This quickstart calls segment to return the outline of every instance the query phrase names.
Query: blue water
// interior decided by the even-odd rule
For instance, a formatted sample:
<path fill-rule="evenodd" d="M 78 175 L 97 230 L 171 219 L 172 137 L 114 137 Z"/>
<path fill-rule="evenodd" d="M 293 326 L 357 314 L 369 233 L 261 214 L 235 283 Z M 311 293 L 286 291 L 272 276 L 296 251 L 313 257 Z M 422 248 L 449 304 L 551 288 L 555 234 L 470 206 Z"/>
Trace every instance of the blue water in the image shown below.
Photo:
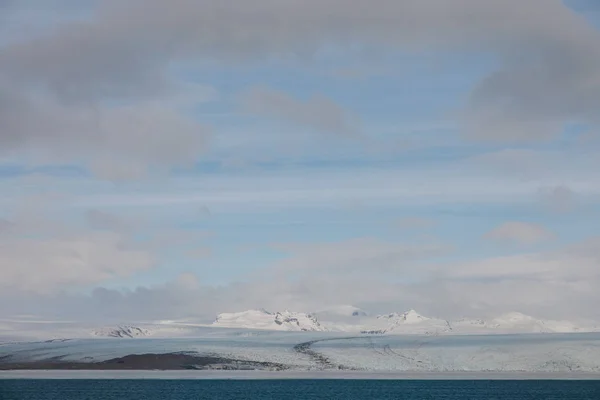
<path fill-rule="evenodd" d="M 415 399 L 508 400 L 571 400 L 600 400 L 600 381 L 440 381 L 342 380 L 0 380 L 0 400 L 114 400 L 118 399 L 139 400 L 256 399 L 342 399 L 346 400 L 363 399 Z"/>

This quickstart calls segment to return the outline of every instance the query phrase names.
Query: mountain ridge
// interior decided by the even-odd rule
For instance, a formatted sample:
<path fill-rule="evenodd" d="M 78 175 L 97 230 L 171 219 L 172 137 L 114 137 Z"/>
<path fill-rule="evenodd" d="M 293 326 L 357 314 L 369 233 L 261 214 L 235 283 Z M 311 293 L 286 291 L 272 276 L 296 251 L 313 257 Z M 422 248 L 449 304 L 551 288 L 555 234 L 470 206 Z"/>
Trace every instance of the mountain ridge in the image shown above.
<path fill-rule="evenodd" d="M 490 319 L 472 318 L 446 319 L 422 315 L 413 309 L 403 312 L 395 312 L 378 315 L 371 315 L 354 306 L 337 306 L 333 308 L 311 313 L 288 311 L 275 312 L 259 309 L 218 314 L 212 323 L 200 322 L 188 319 L 179 321 L 167 320 L 151 322 L 131 321 L 97 327 L 93 325 L 72 323 L 45 324 L 45 330 L 39 330 L 39 324 L 34 331 L 27 322 L 12 322 L 11 333 L 22 332 L 22 337 L 85 337 L 131 339 L 181 337 L 195 337 L 209 329 L 239 330 L 239 335 L 259 335 L 266 334 L 270 331 L 291 332 L 315 332 L 347 334 L 382 335 L 425 335 L 429 336 L 446 335 L 528 334 L 533 333 L 573 333 L 600 332 L 600 325 L 596 323 L 577 323 L 570 321 L 548 320 L 540 319 L 517 312 L 509 312 Z"/>
<path fill-rule="evenodd" d="M 453 320 L 424 316 L 413 309 L 403 312 L 395 312 L 371 317 L 356 306 L 338 307 L 338 318 L 333 321 L 325 320 L 328 315 L 325 311 L 313 313 L 306 313 L 286 311 L 282 313 L 274 312 L 269 312 L 265 310 L 255 311 L 262 313 L 260 321 L 253 321 L 251 310 L 238 313 L 228 313 L 220 314 L 211 326 L 220 327 L 256 329 L 269 329 L 269 323 L 263 323 L 267 319 L 278 326 L 274 330 L 360 332 L 364 334 L 423 334 L 428 335 L 451 334 L 506 333 L 548 333 L 591 332 L 600 331 L 599 326 L 581 326 L 569 321 L 543 320 L 517 312 L 506 313 L 491 319 L 473 319 L 465 318 Z M 323 320 L 316 318 L 323 315 Z M 347 317 L 343 322 L 341 317 Z"/>
<path fill-rule="evenodd" d="M 286 310 L 282 312 L 269 312 L 262 308 L 257 310 L 250 310 L 239 312 L 218 314 L 211 326 L 223 328 L 236 328 L 259 329 L 273 330 L 296 331 L 326 331 L 327 329 L 322 326 L 314 315 L 300 312 L 293 312 Z"/>

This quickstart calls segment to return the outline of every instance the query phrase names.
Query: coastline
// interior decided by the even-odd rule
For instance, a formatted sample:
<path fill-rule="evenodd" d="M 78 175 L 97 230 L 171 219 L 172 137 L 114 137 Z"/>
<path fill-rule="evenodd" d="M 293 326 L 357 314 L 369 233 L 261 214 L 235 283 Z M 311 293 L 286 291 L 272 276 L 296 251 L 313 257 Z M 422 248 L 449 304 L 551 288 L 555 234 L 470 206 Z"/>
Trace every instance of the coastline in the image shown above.
<path fill-rule="evenodd" d="M 62 357 L 56 357 L 42 360 L 30 361 L 17 361 L 8 356 L 3 360 L 0 356 L 0 373 L 6 371 L 121 371 L 168 371 L 203 370 L 228 370 L 232 371 L 247 370 L 257 370 L 278 371 L 290 368 L 282 364 L 266 362 L 234 359 L 224 357 L 200 355 L 191 353 L 179 352 L 181 353 L 156 353 L 132 354 L 103 361 L 95 361 L 91 360 L 83 361 L 72 361 L 66 360 Z"/>
<path fill-rule="evenodd" d="M 111 379 L 182 380 L 330 380 L 492 380 L 600 380 L 600 373 L 573 373 L 547 372 L 539 373 L 517 372 L 390 372 L 356 371 L 266 371 L 255 370 L 251 371 L 169 370 L 67 370 L 2 370 L 0 374 L 0 379 L 92 379 L 96 380 Z"/>

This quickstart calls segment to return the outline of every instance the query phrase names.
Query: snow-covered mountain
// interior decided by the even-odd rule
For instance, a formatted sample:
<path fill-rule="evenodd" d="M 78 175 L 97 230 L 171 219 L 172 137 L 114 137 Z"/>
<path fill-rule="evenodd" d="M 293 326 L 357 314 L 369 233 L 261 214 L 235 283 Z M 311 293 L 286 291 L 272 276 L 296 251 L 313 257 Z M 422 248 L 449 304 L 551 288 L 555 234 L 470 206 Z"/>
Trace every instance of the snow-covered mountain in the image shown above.
<path fill-rule="evenodd" d="M 368 328 L 361 331 L 364 333 L 399 334 L 417 334 L 436 335 L 451 332 L 452 328 L 449 322 L 442 319 L 424 317 L 413 309 L 403 313 L 393 313 L 386 315 L 377 316 L 370 329 Z"/>
<path fill-rule="evenodd" d="M 567 333 L 593 330 L 597 330 L 597 328 L 580 326 L 568 321 L 542 320 L 516 312 L 505 314 L 490 321 L 490 326 L 495 330 L 515 330 L 521 333 L 550 333 L 554 332 L 559 333 Z"/>
<path fill-rule="evenodd" d="M 260 329 L 286 331 L 327 331 L 319 322 L 315 316 L 305 313 L 287 311 L 279 312 L 269 312 L 265 310 L 249 310 L 244 312 L 232 313 L 225 313 L 219 314 L 212 325 L 213 327 L 230 328 Z"/>
<path fill-rule="evenodd" d="M 312 314 L 286 311 L 282 312 L 270 312 L 263 310 L 252 310 L 236 313 L 226 313 L 220 314 L 211 326 L 216 327 L 238 328 L 289 331 L 323 331 L 346 332 L 369 334 L 390 334 L 394 335 L 409 334 L 419 335 L 466 334 L 534 333 L 600 332 L 600 328 L 593 325 L 579 325 L 566 321 L 542 320 L 519 313 L 513 312 L 489 320 L 477 319 L 469 319 L 449 320 L 423 316 L 414 310 L 371 317 L 361 309 L 351 306 L 339 306 L 316 312 Z"/>
<path fill-rule="evenodd" d="M 518 312 L 511 312 L 489 320 L 477 319 L 461 319 L 450 322 L 454 333 L 461 334 L 484 334 L 495 333 L 499 334 L 506 333 L 565 333 L 588 332 L 595 332 L 600 331 L 599 327 L 591 323 L 582 323 L 578 324 L 569 321 L 547 320 L 538 319 Z"/>
<path fill-rule="evenodd" d="M 47 321 L 43 324 L 17 320 L 0 320 L 0 341 L 15 340 L 32 340 L 70 338 L 147 338 L 189 338 L 203 336 L 209 334 L 222 334 L 217 328 L 236 328 L 238 334 L 264 334 L 246 330 L 349 333 L 356 335 L 473 335 L 600 332 L 600 325 L 592 322 L 579 322 L 539 319 L 516 312 L 508 313 L 491 319 L 471 319 L 467 318 L 452 320 L 424 316 L 413 310 L 376 316 L 370 316 L 361 309 L 351 306 L 338 306 L 311 313 L 285 311 L 281 312 L 270 312 L 263 310 L 250 310 L 241 312 L 219 314 L 212 324 L 202 320 L 158 321 L 149 322 L 131 321 L 127 324 L 99 327 L 88 324 L 80 324 L 76 322 Z"/>
<path fill-rule="evenodd" d="M 93 336 L 102 337 L 125 338 L 147 337 L 151 335 L 150 330 L 139 327 L 133 326 L 118 326 L 116 327 L 106 327 L 95 330 L 92 333 Z"/>

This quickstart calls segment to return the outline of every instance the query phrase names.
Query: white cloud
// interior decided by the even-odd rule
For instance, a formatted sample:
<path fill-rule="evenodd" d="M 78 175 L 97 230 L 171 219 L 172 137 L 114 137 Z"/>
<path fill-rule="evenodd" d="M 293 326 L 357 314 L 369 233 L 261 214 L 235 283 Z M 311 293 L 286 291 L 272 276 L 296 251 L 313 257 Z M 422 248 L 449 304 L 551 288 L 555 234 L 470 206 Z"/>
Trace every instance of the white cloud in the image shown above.
<path fill-rule="evenodd" d="M 186 274 L 169 283 L 126 291 L 98 288 L 90 295 L 76 294 L 26 295 L 8 291 L 0 292 L 0 315 L 30 314 L 69 319 L 125 321 L 200 317 L 208 321 L 218 312 L 264 307 L 276 310 L 286 308 L 309 311 L 340 303 L 357 305 L 375 312 L 401 311 L 413 307 L 426 314 L 451 317 L 472 316 L 492 316 L 509 311 L 519 311 L 544 318 L 563 319 L 590 318 L 600 320 L 596 305 L 600 299 L 597 288 L 600 283 L 598 239 L 591 239 L 581 243 L 547 252 L 463 262 L 408 262 L 401 256 L 394 261 L 396 268 L 388 268 L 389 274 L 376 273 L 374 263 L 390 253 L 390 248 L 380 245 L 381 255 L 375 254 L 374 246 L 369 246 L 368 257 L 339 257 L 332 262 L 334 250 L 355 254 L 356 241 L 348 241 L 345 248 L 338 244 L 331 245 L 331 252 L 322 250 L 322 245 L 315 245 L 315 254 L 308 253 L 310 246 L 299 246 L 304 249 L 290 255 L 290 259 L 282 263 L 278 274 L 273 274 L 276 269 L 239 283 L 216 287 L 202 284 L 202 276 Z M 291 267 L 301 262 L 311 262 L 309 273 L 303 274 Z M 342 262 L 354 271 L 344 270 Z"/>
<path fill-rule="evenodd" d="M 273 247 L 289 254 L 289 258 L 277 264 L 272 268 L 276 271 L 280 271 L 300 273 L 311 273 L 314 268 L 335 273 L 342 272 L 347 273 L 357 270 L 363 271 L 367 269 L 374 273 L 391 272 L 399 272 L 410 264 L 426 258 L 447 254 L 452 251 L 452 247 L 444 244 L 402 244 L 378 240 L 371 238 L 358 238 L 339 242 L 312 244 L 278 244 Z"/>
<path fill-rule="evenodd" d="M 525 245 L 530 245 L 552 239 L 555 235 L 542 226 L 537 224 L 518 221 L 510 221 L 504 223 L 488 232 L 484 236 L 484 238 L 500 242 L 507 242 Z"/>
<path fill-rule="evenodd" d="M 13 238 L 0 242 L 0 285 L 3 290 L 12 289 L 36 292 L 51 292 L 62 289 L 98 284 L 116 278 L 129 276 L 136 272 L 150 268 L 156 263 L 154 257 L 145 251 L 134 249 L 125 237 L 112 233 L 93 233 L 82 236 L 39 239 Z"/>
<path fill-rule="evenodd" d="M 170 229 L 165 223 L 157 225 L 137 214 L 120 215 L 94 209 L 88 210 L 83 209 L 81 214 L 70 211 L 68 220 L 61 216 L 65 207 L 56 205 L 51 206 L 42 197 L 38 200 L 21 199 L 21 207 L 6 219 L 0 219 L 0 291 L 19 291 L 31 293 L 55 293 L 64 290 L 69 291 L 117 281 L 159 266 L 163 250 L 168 250 L 173 253 L 179 252 L 183 258 L 196 258 L 210 255 L 210 249 L 204 242 L 209 233 L 200 230 L 188 231 Z M 80 217 L 83 224 L 77 222 Z M 189 248 L 196 249 L 195 254 Z"/>

